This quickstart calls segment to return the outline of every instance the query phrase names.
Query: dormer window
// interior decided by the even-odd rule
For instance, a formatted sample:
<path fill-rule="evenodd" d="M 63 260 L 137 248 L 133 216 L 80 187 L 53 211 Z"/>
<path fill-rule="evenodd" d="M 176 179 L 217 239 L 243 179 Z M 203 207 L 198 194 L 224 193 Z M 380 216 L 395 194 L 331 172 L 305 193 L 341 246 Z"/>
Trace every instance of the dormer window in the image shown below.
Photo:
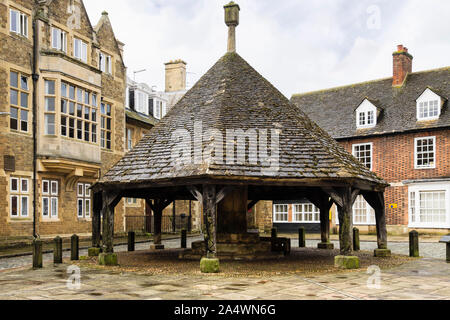
<path fill-rule="evenodd" d="M 363 128 L 371 128 L 376 126 L 377 107 L 367 99 L 366 98 L 356 110 L 356 125 L 358 129 Z"/>
<path fill-rule="evenodd" d="M 417 121 L 430 120 L 435 120 L 439 118 L 441 111 L 442 100 L 441 97 L 428 88 L 427 88 L 417 100 Z"/>

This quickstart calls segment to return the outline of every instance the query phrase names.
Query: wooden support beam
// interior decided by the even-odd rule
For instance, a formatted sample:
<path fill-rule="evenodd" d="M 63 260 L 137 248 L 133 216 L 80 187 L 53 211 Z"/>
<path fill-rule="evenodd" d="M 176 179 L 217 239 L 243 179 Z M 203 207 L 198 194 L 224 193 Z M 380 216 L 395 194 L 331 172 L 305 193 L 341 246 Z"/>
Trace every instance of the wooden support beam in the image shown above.
<path fill-rule="evenodd" d="M 202 195 L 203 203 L 203 211 L 205 227 L 205 242 L 206 248 L 207 258 L 216 258 L 217 253 L 217 249 L 216 245 L 217 241 L 217 219 L 216 215 L 217 207 L 217 200 L 216 185 L 203 185 L 203 191 Z"/>
<path fill-rule="evenodd" d="M 333 201 L 327 193 L 322 190 L 318 189 L 314 189 L 314 190 L 306 192 L 305 193 L 306 198 L 317 207 L 320 211 L 320 217 L 321 239 L 321 243 L 329 243 L 330 239 L 330 225 L 329 212 L 333 203 Z"/>
<path fill-rule="evenodd" d="M 169 198 L 167 199 L 154 199 L 156 200 L 147 199 L 145 200 L 147 205 L 150 207 L 154 214 L 154 237 L 153 241 L 154 245 L 161 245 L 162 238 L 161 240 L 162 232 L 161 233 L 162 222 L 162 218 L 163 210 L 171 204 L 174 200 Z"/>
<path fill-rule="evenodd" d="M 92 226 L 92 247 L 96 248 L 100 248 L 101 246 L 101 222 L 102 200 L 102 194 L 101 192 L 97 192 L 93 194 L 93 203 Z"/>
<path fill-rule="evenodd" d="M 250 210 L 261 200 L 252 200 L 248 203 L 247 208 L 249 210 Z"/>
<path fill-rule="evenodd" d="M 340 250 L 342 255 L 350 255 L 352 251 L 353 243 L 353 215 L 352 208 L 355 201 L 360 191 L 360 190 L 355 188 L 349 187 L 343 188 L 322 188 L 332 199 L 336 204 L 338 208 L 339 224 L 339 230 Z"/>
<path fill-rule="evenodd" d="M 103 237 L 102 237 L 104 249 L 106 253 L 114 253 L 114 210 L 116 206 L 121 200 L 121 196 L 119 192 L 102 191 L 102 202 L 103 224 Z"/>
<path fill-rule="evenodd" d="M 385 205 L 384 192 L 363 192 L 362 194 L 368 203 L 375 211 L 376 224 L 377 234 L 377 241 L 378 249 L 387 249 L 387 230 L 386 226 Z"/>

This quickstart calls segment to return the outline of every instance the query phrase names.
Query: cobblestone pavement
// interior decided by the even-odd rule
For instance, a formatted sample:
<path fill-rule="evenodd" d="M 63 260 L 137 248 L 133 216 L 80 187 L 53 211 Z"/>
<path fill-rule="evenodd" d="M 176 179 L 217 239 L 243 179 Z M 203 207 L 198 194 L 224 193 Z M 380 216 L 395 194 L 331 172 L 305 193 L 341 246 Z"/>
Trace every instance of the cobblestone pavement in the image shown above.
<path fill-rule="evenodd" d="M 27 266 L 32 266 L 32 259 L 31 255 L 17 257 L 0 259 L 0 271 L 3 270 Z M 180 239 L 173 239 L 171 240 L 163 240 L 162 242 L 166 248 L 180 248 Z M 53 262 L 53 253 L 49 253 L 47 254 L 43 254 L 43 261 L 44 265 L 48 264 Z M 148 249 L 152 242 L 148 242 L 144 243 L 136 243 L 135 247 L 137 251 L 138 250 Z M 114 250 L 117 252 L 127 251 L 127 245 L 118 245 L 120 246 L 115 246 Z M 187 245 L 190 246 L 192 241 L 196 241 L 202 239 L 199 237 L 187 237 Z M 81 256 L 87 256 L 87 249 L 81 249 L 79 255 Z M 67 258 L 70 257 L 70 251 L 63 251 L 63 257 Z"/>
<path fill-rule="evenodd" d="M 50 300 L 83 299 L 175 299 L 200 300 L 209 299 L 243 300 L 266 299 L 274 300 L 361 299 L 411 299 L 450 300 L 450 264 L 436 259 L 425 258 L 413 261 L 399 267 L 381 271 L 379 287 L 375 287 L 377 281 L 372 281 L 374 276 L 362 269 L 357 271 L 334 274 L 330 273 L 311 276 L 294 275 L 262 277 L 228 277 L 224 275 L 203 275 L 199 273 L 195 275 L 141 275 L 133 273 L 121 273 L 103 269 L 81 268 L 81 288 L 71 288 L 67 286 L 68 281 L 67 264 L 57 266 L 47 265 L 42 269 L 33 271 L 29 268 L 0 271 L 0 299 L 4 300 L 21 299 L 41 299 Z"/>

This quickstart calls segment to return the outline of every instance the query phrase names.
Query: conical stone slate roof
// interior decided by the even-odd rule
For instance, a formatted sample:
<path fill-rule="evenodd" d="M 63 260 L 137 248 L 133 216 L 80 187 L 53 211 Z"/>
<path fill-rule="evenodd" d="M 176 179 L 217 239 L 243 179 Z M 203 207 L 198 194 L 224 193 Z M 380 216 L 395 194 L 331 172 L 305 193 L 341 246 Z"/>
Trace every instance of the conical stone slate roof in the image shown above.
<path fill-rule="evenodd" d="M 104 185 L 152 183 L 156 186 L 162 182 L 199 178 L 212 178 L 245 181 L 274 182 L 304 180 L 312 181 L 321 179 L 332 180 L 345 180 L 356 179 L 363 180 L 369 184 L 386 186 L 386 183 L 349 154 L 333 139 L 313 122 L 272 85 L 235 52 L 229 52 L 223 56 L 141 141 L 102 177 L 99 184 Z M 227 129 L 241 129 L 245 131 L 249 129 L 267 129 L 271 138 L 271 129 L 279 129 L 279 168 L 275 171 L 266 172 L 260 168 L 262 163 L 252 164 L 248 161 L 238 164 L 225 161 L 226 148 L 224 143 L 224 162 L 213 161 L 211 155 L 205 157 L 201 164 L 189 163 L 176 164 L 172 158 L 172 151 L 179 146 L 179 141 L 173 138 L 173 133 L 177 130 L 184 130 L 194 136 L 194 123 L 200 123 L 204 131 L 213 128 L 221 132 L 225 139 Z M 204 139 L 202 145 L 205 150 L 215 142 L 210 139 Z M 194 144 L 193 141 L 190 156 L 194 159 Z M 267 145 L 270 153 L 270 137 Z"/>

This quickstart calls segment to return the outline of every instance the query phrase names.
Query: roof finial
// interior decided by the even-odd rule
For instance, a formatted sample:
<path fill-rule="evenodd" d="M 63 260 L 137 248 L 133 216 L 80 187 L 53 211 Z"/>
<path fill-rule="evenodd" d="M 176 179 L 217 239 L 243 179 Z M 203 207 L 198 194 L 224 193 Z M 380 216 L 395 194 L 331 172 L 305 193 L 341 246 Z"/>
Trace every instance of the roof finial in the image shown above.
<path fill-rule="evenodd" d="M 228 27 L 229 27 L 228 38 L 228 52 L 236 52 L 236 40 L 235 29 L 239 24 L 239 13 L 240 9 L 239 5 L 231 1 L 230 3 L 224 6 L 225 12 L 225 22 Z"/>

